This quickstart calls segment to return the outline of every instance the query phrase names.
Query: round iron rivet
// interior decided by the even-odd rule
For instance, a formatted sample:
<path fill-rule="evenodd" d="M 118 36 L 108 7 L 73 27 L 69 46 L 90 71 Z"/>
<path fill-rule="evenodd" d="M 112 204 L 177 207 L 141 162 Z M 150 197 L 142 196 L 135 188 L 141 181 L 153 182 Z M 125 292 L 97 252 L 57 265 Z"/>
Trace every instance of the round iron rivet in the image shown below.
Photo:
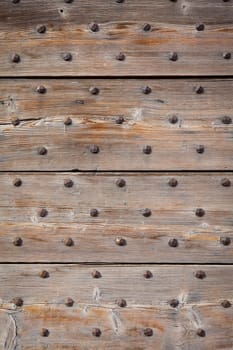
<path fill-rule="evenodd" d="M 49 278 L 49 272 L 45 270 L 44 270 L 40 272 L 39 275 L 41 278 L 46 279 L 44 278 Z"/>
<path fill-rule="evenodd" d="M 199 217 L 203 217 L 205 214 L 205 210 L 201 208 L 197 208 L 195 212 L 195 215 Z"/>
<path fill-rule="evenodd" d="M 231 238 L 229 237 L 220 237 L 220 243 L 225 246 L 227 246 L 231 244 Z"/>
<path fill-rule="evenodd" d="M 40 333 L 42 337 L 43 336 L 44 337 L 48 337 L 49 335 L 49 330 L 45 328 L 42 328 Z"/>
<path fill-rule="evenodd" d="M 169 301 L 169 305 L 174 308 L 178 307 L 179 303 L 179 300 L 177 299 L 172 299 Z"/>
<path fill-rule="evenodd" d="M 123 124 L 125 120 L 123 116 L 119 116 L 116 120 L 116 124 Z"/>
<path fill-rule="evenodd" d="M 68 126 L 72 124 L 72 119 L 69 117 L 67 117 L 64 122 L 64 125 Z"/>
<path fill-rule="evenodd" d="M 145 217 L 150 217 L 152 214 L 151 210 L 148 208 L 146 208 L 142 210 L 142 215 Z"/>
<path fill-rule="evenodd" d="M 16 187 L 20 187 L 22 184 L 22 180 L 20 178 L 16 178 L 15 180 L 14 178 L 13 185 Z"/>
<path fill-rule="evenodd" d="M 176 124 L 178 121 L 178 117 L 174 115 L 170 117 L 169 118 L 169 122 L 172 124 Z"/>
<path fill-rule="evenodd" d="M 38 25 L 37 32 L 40 34 L 44 34 L 46 31 L 46 26 L 44 25 L 40 25 L 39 27 Z"/>
<path fill-rule="evenodd" d="M 152 153 L 152 147 L 149 145 L 147 145 L 143 147 L 143 153 L 147 155 L 148 155 Z"/>
<path fill-rule="evenodd" d="M 41 94 L 44 94 L 48 91 L 47 90 L 44 86 L 38 86 L 37 88 L 37 92 Z"/>
<path fill-rule="evenodd" d="M 199 337 L 205 337 L 206 333 L 205 330 L 204 330 L 200 328 L 199 328 L 196 333 Z"/>
<path fill-rule="evenodd" d="M 149 32 L 151 29 L 151 25 L 149 23 L 145 23 L 147 24 L 144 24 L 143 29 L 145 32 Z"/>
<path fill-rule="evenodd" d="M 204 145 L 198 145 L 196 148 L 196 152 L 199 154 L 203 154 L 205 152 L 205 148 Z"/>
<path fill-rule="evenodd" d="M 90 214 L 91 217 L 98 217 L 99 213 L 97 209 L 91 209 Z"/>
<path fill-rule="evenodd" d="M 145 277 L 143 278 L 149 279 L 153 277 L 153 275 L 151 271 L 147 270 L 148 271 L 145 271 L 143 275 Z"/>
<path fill-rule="evenodd" d="M 169 240 L 168 245 L 171 247 L 177 247 L 178 245 L 178 240 L 174 238 L 173 238 Z"/>
<path fill-rule="evenodd" d="M 201 86 L 197 86 L 195 89 L 196 94 L 203 94 L 204 92 L 204 88 Z"/>
<path fill-rule="evenodd" d="M 126 181 L 125 180 L 121 178 L 122 179 L 117 179 L 116 184 L 117 186 L 121 188 L 125 187 L 126 183 Z"/>
<path fill-rule="evenodd" d="M 100 150 L 99 147 L 100 146 L 95 145 L 91 145 L 90 148 L 90 152 L 94 154 L 98 154 Z"/>
<path fill-rule="evenodd" d="M 95 87 L 91 87 L 89 90 L 89 92 L 93 95 L 98 95 L 100 91 L 99 88 Z"/>
<path fill-rule="evenodd" d="M 142 92 L 147 95 L 148 93 L 149 95 L 152 91 L 152 89 L 148 86 L 144 87 L 143 86 Z"/>
<path fill-rule="evenodd" d="M 223 308 L 227 308 L 231 307 L 231 305 L 230 301 L 227 300 L 223 300 L 221 304 L 221 305 Z"/>
<path fill-rule="evenodd" d="M 116 303 L 119 307 L 123 307 L 122 308 L 127 306 L 126 300 L 121 298 L 120 298 L 116 300 Z"/>
<path fill-rule="evenodd" d="M 124 61 L 126 57 L 124 53 L 120 52 L 116 57 L 116 59 L 120 61 Z"/>
<path fill-rule="evenodd" d="M 92 277 L 98 279 L 102 277 L 101 273 L 97 270 L 93 270 L 95 271 L 92 271 Z"/>
<path fill-rule="evenodd" d="M 62 56 L 63 60 L 69 62 L 67 61 L 72 61 L 72 54 L 68 52 L 69 53 L 66 53 L 62 54 Z"/>
<path fill-rule="evenodd" d="M 74 243 L 73 239 L 69 237 L 70 238 L 66 238 L 64 241 L 65 246 L 70 247 L 74 245 Z"/>
<path fill-rule="evenodd" d="M 221 119 L 222 123 L 228 125 L 232 123 L 232 118 L 228 116 L 223 116 Z"/>
<path fill-rule="evenodd" d="M 202 279 L 206 278 L 206 273 L 203 271 L 201 270 L 199 270 L 195 272 L 195 277 L 198 279 Z"/>
<path fill-rule="evenodd" d="M 18 126 L 20 123 L 20 119 L 18 118 L 14 118 L 12 121 L 12 125 L 14 126 Z"/>
<path fill-rule="evenodd" d="M 70 179 L 65 179 L 64 182 L 64 186 L 68 188 L 74 187 L 73 186 L 74 184 L 72 180 Z"/>
<path fill-rule="evenodd" d="M 124 238 L 120 237 L 118 237 L 117 239 L 116 237 L 115 243 L 120 246 L 126 246 L 127 244 L 126 240 Z"/>
<path fill-rule="evenodd" d="M 12 300 L 12 301 L 15 305 L 19 307 L 23 306 L 23 299 L 19 297 L 17 297 Z"/>
<path fill-rule="evenodd" d="M 223 53 L 223 58 L 227 60 L 230 59 L 231 59 L 231 53 L 230 52 L 227 52 Z"/>
<path fill-rule="evenodd" d="M 23 239 L 22 241 L 21 237 L 17 237 L 13 240 L 13 244 L 18 247 L 22 246 L 23 244 Z"/>
<path fill-rule="evenodd" d="M 11 59 L 13 63 L 19 63 L 21 59 L 19 54 L 14 54 Z"/>
<path fill-rule="evenodd" d="M 176 52 L 172 52 L 170 53 L 169 54 L 169 60 L 174 62 L 178 60 L 178 54 Z"/>
<path fill-rule="evenodd" d="M 205 27 L 206 26 L 202 23 L 196 25 L 196 30 L 199 31 L 204 31 Z"/>
<path fill-rule="evenodd" d="M 94 328 L 92 331 L 92 335 L 96 337 L 100 337 L 101 335 L 101 330 L 98 328 Z"/>
<path fill-rule="evenodd" d="M 39 211 L 39 216 L 41 217 L 45 217 L 49 214 L 48 213 L 47 209 L 43 208 Z"/>
<path fill-rule="evenodd" d="M 74 304 L 74 300 L 71 298 L 67 298 L 65 301 L 65 305 L 68 307 L 72 307 Z"/>
<path fill-rule="evenodd" d="M 231 181 L 227 178 L 223 178 L 221 181 L 221 185 L 224 187 L 230 187 L 231 185 Z"/>
<path fill-rule="evenodd" d="M 147 328 L 145 329 L 144 330 L 144 335 L 150 337 L 153 335 L 153 330 L 151 328 Z"/>
<path fill-rule="evenodd" d="M 178 185 L 178 181 L 174 178 L 170 178 L 172 179 L 169 179 L 168 183 L 170 187 L 176 187 Z"/>
<path fill-rule="evenodd" d="M 93 32 L 98 32 L 99 30 L 99 25 L 97 23 L 94 23 L 90 24 L 90 30 Z"/>
<path fill-rule="evenodd" d="M 41 155 L 46 155 L 47 153 L 47 149 L 43 146 L 41 147 L 39 147 L 38 150 L 38 154 Z"/>

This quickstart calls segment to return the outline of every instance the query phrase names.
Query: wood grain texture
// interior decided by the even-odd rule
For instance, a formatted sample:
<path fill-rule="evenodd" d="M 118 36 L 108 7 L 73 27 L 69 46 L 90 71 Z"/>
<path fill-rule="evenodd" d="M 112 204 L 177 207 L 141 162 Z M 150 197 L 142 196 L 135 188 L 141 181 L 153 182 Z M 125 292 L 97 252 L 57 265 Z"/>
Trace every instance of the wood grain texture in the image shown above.
<path fill-rule="evenodd" d="M 0 265 L 0 275 L 5 284 L 0 285 L 1 310 L 0 315 L 0 340 L 3 350 L 13 348 L 5 344 L 14 344 L 14 349 L 76 349 L 118 349 L 120 344 L 120 349 L 151 349 L 168 350 L 172 349 L 193 350 L 232 349 L 233 335 L 232 307 L 224 308 L 221 303 L 225 300 L 233 303 L 232 284 L 232 266 L 209 266 L 198 265 L 188 266 L 159 266 L 144 265 L 140 266 L 64 265 Z M 201 280 L 195 277 L 196 272 L 202 270 L 207 276 Z M 92 332 L 93 328 L 98 328 L 102 331 L 100 337 L 93 337 Z M 22 307 L 16 307 L 13 302 L 18 297 L 22 298 L 23 303 Z M 42 270 L 49 272 L 49 278 L 42 279 L 38 276 Z M 40 333 L 42 328 L 49 329 L 49 337 L 42 337 Z M 101 273 L 101 278 L 93 279 L 92 274 L 94 269 Z M 154 335 L 146 337 L 143 331 L 148 328 L 152 329 Z M 117 301 L 122 298 L 127 302 L 124 308 L 118 306 Z M 144 272 L 149 269 L 153 277 L 149 279 L 144 278 Z M 74 303 L 72 307 L 65 306 L 67 298 L 71 298 Z M 200 337 L 196 334 L 198 329 L 203 329 L 206 337 Z M 178 302 L 178 306 L 174 308 L 170 305 L 170 301 L 175 298 Z"/>
<path fill-rule="evenodd" d="M 89 79 L 85 80 L 65 79 L 40 79 L 36 80 L 18 79 L 13 80 L 3 79 L 0 85 L 0 139 L 1 145 L 0 170 L 70 170 L 74 169 L 87 170 L 224 170 L 232 170 L 233 158 L 232 116 L 233 104 L 232 98 L 233 86 L 233 79 L 175 79 L 171 80 L 151 79 Z M 99 148 L 99 154 L 92 154 L 89 147 L 95 143 Z M 152 149 L 152 154 L 143 154 L 143 148 L 149 144 Z M 44 86 L 47 90 L 45 94 L 36 93 L 37 86 Z M 43 156 L 37 154 L 41 146 L 46 147 L 48 153 Z M 92 87 L 98 87 L 99 95 L 93 95 L 88 91 Z M 194 89 L 201 85 L 204 89 L 204 94 L 196 94 Z M 148 85 L 152 91 L 147 95 L 143 94 L 142 89 Z M 200 154 L 196 151 L 200 144 L 204 146 L 204 153 Z M 63 125 L 66 118 L 71 118 L 72 125 Z M 222 117 L 230 118 L 230 124 L 223 124 Z M 177 116 L 177 122 L 173 124 L 169 121 L 172 116 Z M 122 124 L 117 124 L 118 118 L 123 118 Z"/>
<path fill-rule="evenodd" d="M 206 262 L 233 262 L 232 244 L 222 245 L 220 239 L 227 236 L 232 242 L 232 206 L 233 186 L 225 187 L 221 185 L 222 180 L 227 178 L 233 184 L 233 173 L 210 174 L 188 173 L 184 174 L 176 173 L 117 174 L 105 173 L 88 174 L 82 173 L 1 173 L 0 178 L 0 190 L 1 194 L 0 211 L 1 222 L 0 227 L 0 261 L 25 261 L 57 262 L 61 261 L 88 262 L 187 262 L 191 263 Z M 125 246 L 116 245 L 116 239 L 121 237 L 127 241 Z M 173 238 L 178 239 L 178 247 L 170 247 L 168 243 Z M 205 216 L 201 217 L 196 216 L 196 208 L 203 208 Z M 19 236 L 23 242 L 21 246 L 13 245 L 14 241 Z M 117 187 L 116 182 L 120 179 L 125 181 L 125 187 Z M 15 179 L 19 179 L 23 182 L 20 187 L 13 186 Z M 178 185 L 174 187 L 169 186 L 170 179 L 176 179 Z M 63 185 L 68 178 L 74 185 L 68 188 Z M 98 209 L 97 217 L 91 217 L 91 209 Z M 65 242 L 70 237 L 73 241 L 73 246 L 66 246 Z M 46 216 L 40 217 L 40 209 L 47 209 Z M 150 209 L 151 215 L 147 217 L 143 215 L 146 208 Z"/>
<path fill-rule="evenodd" d="M 232 51 L 233 44 L 232 25 L 233 8 L 232 3 L 218 0 L 178 1 L 160 1 L 146 0 L 141 2 L 129 0 L 120 4 L 113 0 L 109 1 L 99 0 L 94 3 L 89 0 L 66 3 L 62 0 L 49 2 L 45 0 L 40 1 L 28 0 L 21 1 L 17 4 L 12 4 L 12 1 L 1 0 L 0 29 L 0 49 L 1 53 L 0 68 L 0 76 L 95 76 L 107 76 L 186 75 L 222 75 L 233 74 L 232 59 L 223 59 L 223 54 Z M 98 23 L 99 27 L 97 32 L 92 32 L 89 25 L 94 22 Z M 169 59 L 170 52 L 177 52 L 178 60 L 174 62 Z M 68 52 L 72 54 L 72 61 L 63 61 L 63 55 Z M 20 62 L 16 63 L 12 62 L 12 56 L 16 53 L 20 55 Z M 46 25 L 45 33 L 38 33 L 37 28 L 42 25 Z M 120 61 L 115 58 L 120 53 L 124 53 L 126 60 Z M 151 29 L 147 33 L 143 29 L 145 23 L 151 24 Z M 204 31 L 196 31 L 196 25 L 205 24 Z"/>

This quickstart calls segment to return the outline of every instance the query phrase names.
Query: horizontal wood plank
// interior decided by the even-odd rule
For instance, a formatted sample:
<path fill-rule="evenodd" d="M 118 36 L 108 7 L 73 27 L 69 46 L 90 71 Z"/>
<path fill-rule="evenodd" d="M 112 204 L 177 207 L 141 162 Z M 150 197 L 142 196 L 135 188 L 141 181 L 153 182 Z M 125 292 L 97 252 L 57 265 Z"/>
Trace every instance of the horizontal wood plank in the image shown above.
<path fill-rule="evenodd" d="M 3 350 L 15 348 L 32 349 L 94 349 L 105 348 L 118 349 L 120 344 L 120 349 L 171 349 L 178 348 L 184 350 L 190 349 L 194 350 L 231 349 L 233 338 L 232 305 L 233 299 L 232 266 L 209 266 L 198 265 L 190 266 L 157 266 L 145 265 L 141 266 L 63 265 L 54 265 L 0 265 L 0 275 L 5 284 L 0 285 L 1 308 L 0 313 L 0 343 Z M 204 279 L 195 278 L 197 271 L 201 271 L 206 274 Z M 47 271 L 49 277 L 44 279 L 40 278 L 41 271 Z M 100 273 L 100 278 L 93 278 L 93 271 Z M 151 278 L 144 278 L 145 271 L 150 271 Z M 47 336 L 42 336 L 42 328 Z M 176 301 L 176 307 L 170 300 Z"/>
<path fill-rule="evenodd" d="M 233 79 L 188 79 L 184 80 L 136 79 L 89 79 L 85 80 L 65 79 L 58 80 L 54 79 L 32 80 L 19 79 L 13 80 L 3 79 L 0 83 L 0 139 L 1 145 L 0 170 L 70 170 L 74 169 L 85 170 L 226 170 L 233 170 L 233 131 L 232 116 L 233 104 L 232 97 Z M 46 91 L 43 95 L 37 92 L 37 87 L 45 86 Z M 89 90 L 95 86 L 99 94 L 93 96 Z M 201 86 L 205 92 L 199 95 L 194 90 Z M 151 94 L 145 94 L 141 91 L 148 86 L 151 90 Z M 93 145 L 97 147 L 97 153 L 90 152 Z M 142 152 L 149 145 L 149 155 Z M 45 154 L 38 154 L 41 147 Z M 198 154 L 200 146 L 204 148 Z"/>
<path fill-rule="evenodd" d="M 90 174 L 80 173 L 1 173 L 0 178 L 0 190 L 1 194 L 0 211 L 1 222 L 0 227 L 0 260 L 7 262 L 17 261 L 66 262 L 192 262 L 233 262 L 232 249 L 232 215 L 233 177 L 232 173 L 188 173 L 184 174 L 176 173 L 117 174 L 105 173 Z M 172 238 L 178 240 L 174 247 L 171 243 Z M 119 237 L 124 240 L 119 243 Z M 19 244 L 15 241 L 20 238 Z"/>
<path fill-rule="evenodd" d="M 158 1 L 148 0 L 140 2 L 131 0 L 120 3 L 114 0 L 108 1 L 101 0 L 95 1 L 94 7 L 92 1 L 74 1 L 68 4 L 63 1 L 29 0 L 20 1 L 15 5 L 13 1 L 1 0 L 0 27 L 0 49 L 1 53 L 0 66 L 0 76 L 91 76 L 96 75 L 100 76 L 185 75 L 222 75 L 233 74 L 232 59 L 224 59 L 225 55 L 231 55 L 233 45 L 232 26 L 233 6 L 231 1 L 203 0 L 182 2 L 178 1 Z M 144 31 L 145 24 L 149 25 L 148 29 Z M 94 32 L 90 29 L 94 22 Z M 124 54 L 123 58 L 119 58 L 119 54 Z M 175 53 L 174 60 L 171 53 Z M 195 29 L 199 26 L 200 30 Z"/>

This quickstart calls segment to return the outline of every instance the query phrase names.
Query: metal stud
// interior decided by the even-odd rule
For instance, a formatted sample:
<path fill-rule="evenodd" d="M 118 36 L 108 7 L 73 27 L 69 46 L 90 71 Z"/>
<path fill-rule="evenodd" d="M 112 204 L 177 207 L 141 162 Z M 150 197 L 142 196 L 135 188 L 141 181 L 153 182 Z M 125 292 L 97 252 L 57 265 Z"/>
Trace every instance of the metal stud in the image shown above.
<path fill-rule="evenodd" d="M 223 116 L 221 119 L 222 123 L 228 125 L 232 123 L 232 118 L 228 116 Z"/>
<path fill-rule="evenodd" d="M 115 243 L 120 246 L 126 246 L 127 244 L 127 243 L 126 239 L 122 238 L 123 237 L 119 237 L 115 239 Z"/>
<path fill-rule="evenodd" d="M 231 53 L 230 52 L 226 52 L 224 53 L 223 54 L 223 58 L 227 60 L 231 59 Z"/>
<path fill-rule="evenodd" d="M 196 30 L 199 31 L 204 31 L 205 27 L 206 26 L 202 23 L 196 25 Z"/>
<path fill-rule="evenodd" d="M 12 121 L 12 125 L 14 126 L 18 126 L 20 123 L 20 119 L 16 117 L 17 118 L 13 118 Z"/>
<path fill-rule="evenodd" d="M 96 337 L 100 337 L 101 335 L 101 330 L 98 328 L 94 328 L 92 331 L 92 335 Z"/>
<path fill-rule="evenodd" d="M 96 279 L 98 279 L 102 277 L 101 273 L 97 270 L 93 270 L 95 271 L 92 271 L 92 277 Z"/>
<path fill-rule="evenodd" d="M 65 246 L 70 247 L 74 245 L 74 242 L 72 238 L 68 237 L 69 238 L 64 239 L 64 242 Z"/>
<path fill-rule="evenodd" d="M 71 298 L 67 298 L 65 301 L 65 305 L 68 307 L 72 307 L 74 303 L 74 300 Z"/>
<path fill-rule="evenodd" d="M 41 94 L 44 94 L 48 91 L 47 90 L 44 86 L 38 86 L 37 88 L 37 92 Z"/>
<path fill-rule="evenodd" d="M 126 57 L 124 53 L 120 52 L 116 57 L 116 59 L 120 61 L 124 61 Z"/>
<path fill-rule="evenodd" d="M 174 248 L 178 246 L 178 240 L 175 238 L 173 238 L 169 240 L 168 244 L 169 246 Z"/>
<path fill-rule="evenodd" d="M 169 56 L 169 60 L 174 62 L 178 60 L 178 54 L 175 52 L 170 52 L 168 58 Z"/>
<path fill-rule="evenodd" d="M 148 155 L 152 153 L 152 147 L 149 145 L 147 145 L 143 147 L 143 153 L 147 155 Z"/>
<path fill-rule="evenodd" d="M 15 305 L 19 307 L 23 306 L 23 302 L 24 303 L 22 298 L 18 297 L 14 298 L 12 301 Z"/>
<path fill-rule="evenodd" d="M 74 184 L 72 180 L 70 179 L 65 179 L 64 182 L 64 186 L 68 188 L 74 187 L 73 186 Z"/>
<path fill-rule="evenodd" d="M 64 125 L 68 126 L 72 124 L 72 119 L 69 117 L 67 117 L 64 122 Z"/>
<path fill-rule="evenodd" d="M 21 60 L 20 55 L 16 53 L 12 55 L 11 61 L 14 63 L 19 63 Z"/>
<path fill-rule="evenodd" d="M 47 278 L 49 278 L 49 272 L 45 270 L 42 270 L 39 274 L 40 277 L 44 279 Z"/>
<path fill-rule="evenodd" d="M 90 26 L 90 30 L 93 32 L 98 32 L 99 30 L 99 25 L 96 23 L 91 23 Z"/>
<path fill-rule="evenodd" d="M 199 217 L 203 217 L 205 214 L 205 210 L 201 208 L 197 208 L 195 212 L 195 215 Z"/>
<path fill-rule="evenodd" d="M 148 337 L 154 336 L 153 335 L 153 330 L 150 328 L 145 328 L 144 331 L 144 335 Z"/>
<path fill-rule="evenodd" d="M 37 151 L 39 155 L 46 155 L 47 153 L 47 149 L 43 146 L 41 147 L 39 147 Z"/>
<path fill-rule="evenodd" d="M 44 34 L 46 31 L 46 26 L 45 25 L 41 25 L 37 27 L 37 32 L 40 34 Z"/>
<path fill-rule="evenodd" d="M 122 307 L 122 308 L 127 306 L 127 303 L 125 299 L 121 298 L 120 298 L 116 300 L 116 304 L 120 307 Z"/>
<path fill-rule="evenodd" d="M 221 181 L 221 185 L 224 187 L 230 187 L 231 186 L 231 182 L 230 179 L 226 178 L 223 178 Z"/>
<path fill-rule="evenodd" d="M 206 273 L 203 271 L 201 270 L 199 270 L 195 272 L 195 277 L 198 279 L 202 279 L 206 278 Z"/>
<path fill-rule="evenodd" d="M 120 178 L 121 179 L 117 179 L 116 184 L 117 186 L 121 188 L 125 187 L 126 183 L 126 181 L 124 179 Z"/>
<path fill-rule="evenodd" d="M 196 152 L 199 154 L 203 154 L 205 152 L 205 148 L 204 145 L 198 145 L 196 148 Z"/>
<path fill-rule="evenodd" d="M 146 270 L 143 275 L 145 279 L 151 279 L 153 276 L 152 272 L 150 270 Z"/>
<path fill-rule="evenodd" d="M 200 328 L 198 329 L 197 330 L 196 334 L 200 337 L 205 337 L 206 333 L 205 330 L 204 330 Z"/>
<path fill-rule="evenodd" d="M 151 30 L 151 25 L 148 23 L 147 23 L 143 25 L 143 31 L 148 32 Z"/>
<path fill-rule="evenodd" d="M 221 304 L 221 305 L 223 308 L 227 308 L 231 307 L 231 305 L 230 301 L 227 300 L 223 300 Z"/>
<path fill-rule="evenodd" d="M 170 117 L 169 118 L 169 122 L 172 124 L 176 124 L 178 121 L 178 117 L 174 115 Z"/>
<path fill-rule="evenodd" d="M 98 145 L 92 144 L 94 145 L 89 146 L 91 147 L 89 148 L 91 153 L 95 154 L 99 153 L 100 150 Z"/>
<path fill-rule="evenodd" d="M 172 179 L 169 179 L 168 183 L 170 187 L 176 187 L 178 185 L 178 181 L 174 178 L 170 178 Z"/>
<path fill-rule="evenodd" d="M 13 185 L 16 187 L 20 187 L 22 184 L 22 180 L 20 178 L 16 178 L 15 180 L 14 178 Z"/>
<path fill-rule="evenodd" d="M 62 56 L 63 60 L 69 62 L 67 61 L 72 61 L 72 54 L 68 52 L 67 53 L 63 53 Z"/>
<path fill-rule="evenodd" d="M 95 87 L 91 87 L 89 90 L 89 92 L 93 95 L 98 95 L 100 91 L 99 88 Z"/>
<path fill-rule="evenodd" d="M 96 209 L 91 209 L 90 214 L 91 217 L 97 217 L 99 214 L 98 210 Z"/>
<path fill-rule="evenodd" d="M 231 238 L 229 237 L 220 237 L 220 243 L 225 246 L 227 246 L 231 244 Z"/>
<path fill-rule="evenodd" d="M 150 217 L 152 215 L 152 211 L 148 208 L 146 208 L 142 210 L 142 215 L 145 217 Z"/>
<path fill-rule="evenodd" d="M 169 304 L 171 307 L 176 308 L 179 304 L 179 300 L 177 299 L 171 299 L 169 302 Z"/>
<path fill-rule="evenodd" d="M 50 332 L 49 331 L 48 329 L 44 328 L 42 328 L 40 334 L 42 335 L 40 336 L 47 337 L 48 337 Z"/>
<path fill-rule="evenodd" d="M 126 121 L 125 120 L 123 116 L 119 116 L 116 120 L 116 124 L 122 124 Z"/>
<path fill-rule="evenodd" d="M 39 215 L 41 217 L 45 217 L 49 214 L 48 213 L 47 209 L 43 208 L 41 210 L 40 208 Z"/>
<path fill-rule="evenodd" d="M 17 237 L 13 240 L 13 244 L 18 247 L 19 247 L 23 245 L 23 241 L 21 237 Z"/>
<path fill-rule="evenodd" d="M 203 94 L 204 92 L 204 88 L 201 86 L 197 86 L 195 89 L 196 94 Z"/>
<path fill-rule="evenodd" d="M 144 87 L 143 86 L 142 92 L 147 95 L 148 93 L 149 95 L 152 91 L 152 89 L 148 86 Z"/>

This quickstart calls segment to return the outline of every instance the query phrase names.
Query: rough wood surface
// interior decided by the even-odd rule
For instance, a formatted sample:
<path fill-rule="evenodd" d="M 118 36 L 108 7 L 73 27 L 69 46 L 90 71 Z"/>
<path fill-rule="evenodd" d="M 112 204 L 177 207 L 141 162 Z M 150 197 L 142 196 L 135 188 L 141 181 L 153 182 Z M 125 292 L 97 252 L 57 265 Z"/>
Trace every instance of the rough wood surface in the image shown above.
<path fill-rule="evenodd" d="M 0 83 L 0 139 L 1 143 L 0 170 L 69 170 L 73 169 L 92 170 L 232 170 L 233 158 L 233 122 L 233 103 L 232 99 L 233 79 L 175 79 L 171 80 L 149 79 L 114 79 L 110 81 L 104 79 L 70 80 L 46 79 L 32 80 L 24 79 L 8 80 L 3 79 Z M 90 153 L 90 148 L 93 144 L 99 147 L 99 154 Z M 44 86 L 48 91 L 44 94 L 39 94 L 36 90 L 38 86 Z M 141 89 L 147 85 L 153 90 L 147 95 L 143 94 Z M 99 95 L 93 95 L 88 91 L 92 87 L 98 87 Z M 152 149 L 152 154 L 143 154 L 143 148 L 149 145 Z M 204 94 L 196 94 L 194 89 L 201 85 L 204 89 Z M 39 147 L 45 147 L 48 152 L 44 155 L 38 155 Z M 204 153 L 197 153 L 197 147 L 204 145 Z M 71 118 L 72 125 L 63 125 L 67 118 Z M 229 118 L 229 124 L 223 124 L 223 117 Z M 178 117 L 175 124 L 169 120 L 174 116 Z M 117 124 L 120 118 L 124 118 L 122 124 Z"/>
<path fill-rule="evenodd" d="M 224 245 L 220 242 L 221 238 L 233 240 L 232 227 L 233 210 L 232 206 L 233 186 L 225 187 L 221 185 L 223 180 L 233 183 L 233 173 L 183 173 L 155 173 L 125 174 L 98 173 L 94 174 L 76 173 L 1 173 L 0 178 L 0 190 L 1 194 L 0 209 L 0 261 L 32 261 L 128 262 L 233 262 L 232 244 Z M 115 240 L 121 237 L 127 241 L 125 246 L 118 246 Z M 178 247 L 169 247 L 168 242 L 174 238 L 178 240 Z M 200 217 L 196 216 L 197 208 L 203 208 L 205 216 Z M 23 240 L 21 247 L 13 244 L 18 236 Z M 65 180 L 71 180 L 74 185 L 69 188 L 64 186 Z M 169 185 L 170 180 L 175 178 L 178 184 L 175 188 Z M 151 209 L 151 215 L 147 217 L 143 215 L 145 208 Z M 125 187 L 119 187 L 116 183 L 120 179 L 125 181 Z M 92 209 L 98 209 L 98 216 L 92 217 L 90 213 Z M 73 246 L 65 246 L 67 238 L 72 238 Z M 41 208 L 47 210 L 46 217 L 40 217 Z M 22 181 L 20 188 L 13 185 L 17 179 Z"/>
<path fill-rule="evenodd" d="M 130 0 L 118 4 L 115 0 L 107 1 L 102 0 L 94 1 L 74 1 L 68 4 L 63 1 L 29 0 L 19 1 L 16 5 L 12 1 L 2 0 L 0 10 L 0 49 L 1 53 L 0 66 L 0 76 L 82 76 L 157 75 L 220 75 L 233 74 L 232 60 L 223 58 L 224 54 L 231 53 L 233 45 L 232 26 L 233 7 L 231 1 L 214 0 L 182 1 L 147 0 L 141 2 Z M 176 52 L 179 60 L 173 61 L 169 59 L 171 52 Z M 11 61 L 14 54 L 20 55 L 20 62 L 16 63 Z M 65 53 L 71 53 L 72 58 L 69 62 L 63 59 Z M 97 31 L 92 32 L 90 28 L 93 22 L 98 24 Z M 143 30 L 144 24 L 150 24 L 152 28 L 147 31 Z M 122 52 L 125 56 L 125 60 L 115 59 Z M 196 26 L 204 24 L 204 30 L 197 30 Z M 39 29 L 42 25 L 46 25 L 46 31 Z"/>
<path fill-rule="evenodd" d="M 0 285 L 1 310 L 0 315 L 1 334 L 0 341 L 3 349 L 86 349 L 119 349 L 119 343 L 121 349 L 151 349 L 168 350 L 172 349 L 195 350 L 232 349 L 233 341 L 233 323 L 231 302 L 233 302 L 232 267 L 215 265 L 211 266 L 195 265 L 191 266 L 157 266 L 145 265 L 141 266 L 63 265 L 13 265 L 0 265 L 0 276 L 4 283 Z M 195 277 L 197 271 L 202 271 L 206 274 L 204 279 L 199 279 Z M 17 308 L 13 302 L 20 297 L 24 305 Z M 44 279 L 39 278 L 41 271 L 49 272 L 49 277 Z M 93 336 L 92 331 L 96 328 L 100 329 L 101 333 L 100 337 Z M 40 331 L 44 328 L 49 331 L 48 337 L 42 337 Z M 152 273 L 151 279 L 145 279 L 144 274 L 147 269 Z M 93 271 L 98 271 L 102 276 L 97 279 L 92 277 Z M 152 336 L 145 336 L 144 331 L 149 328 L 153 331 Z M 122 298 L 126 301 L 126 307 L 120 307 L 118 303 Z M 66 307 L 67 298 L 71 298 L 74 306 Z M 205 331 L 204 338 L 197 335 L 199 328 Z M 171 306 L 171 299 L 178 300 L 175 308 Z M 221 306 L 224 301 L 228 303 L 228 307 Z"/>

